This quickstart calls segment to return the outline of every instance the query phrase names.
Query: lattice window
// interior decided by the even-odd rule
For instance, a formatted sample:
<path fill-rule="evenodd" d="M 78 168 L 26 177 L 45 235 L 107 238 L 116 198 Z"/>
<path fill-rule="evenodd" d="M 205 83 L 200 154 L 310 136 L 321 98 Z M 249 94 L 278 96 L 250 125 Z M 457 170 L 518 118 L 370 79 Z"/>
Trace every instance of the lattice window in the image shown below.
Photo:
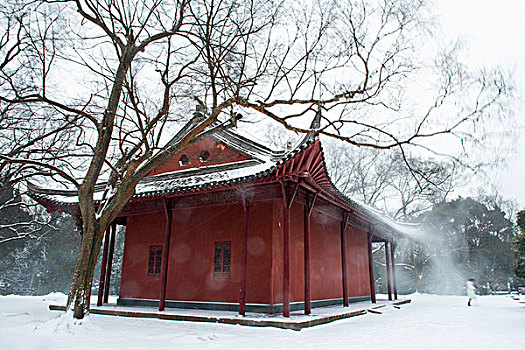
<path fill-rule="evenodd" d="M 147 278 L 160 278 L 161 267 L 162 251 L 162 246 L 158 245 L 159 246 L 150 246 L 149 251 L 149 258 L 148 263 Z"/>
<path fill-rule="evenodd" d="M 214 265 L 214 278 L 230 278 L 230 271 L 231 249 L 231 241 L 222 241 L 218 242 L 215 242 Z"/>

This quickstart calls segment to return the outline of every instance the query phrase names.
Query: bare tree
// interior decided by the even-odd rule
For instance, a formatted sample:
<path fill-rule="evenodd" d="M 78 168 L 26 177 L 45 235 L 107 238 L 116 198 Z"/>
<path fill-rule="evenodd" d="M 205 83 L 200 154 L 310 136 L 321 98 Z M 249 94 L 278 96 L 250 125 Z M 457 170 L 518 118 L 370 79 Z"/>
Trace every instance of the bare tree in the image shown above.
<path fill-rule="evenodd" d="M 461 181 L 457 169 L 465 166 L 462 162 L 457 163 L 449 159 L 427 159 L 420 156 L 412 156 L 408 154 L 403 154 L 396 149 L 386 151 L 368 148 L 349 148 L 344 143 L 336 142 L 328 142 L 325 146 L 328 150 L 326 158 L 330 171 L 332 180 L 341 191 L 352 198 L 390 214 L 391 218 L 408 222 L 417 214 L 427 209 L 437 202 L 443 201 L 454 187 Z"/>
<path fill-rule="evenodd" d="M 88 309 L 92 279 L 104 232 L 131 197 L 138 182 L 151 171 L 205 135 L 235 125 L 245 113 L 260 113 L 299 133 L 317 132 L 356 145 L 381 149 L 398 148 L 402 154 L 412 144 L 430 148 L 424 141 L 433 136 L 448 135 L 460 141 L 469 137 L 469 126 L 498 111 L 509 94 L 504 77 L 496 72 L 473 76 L 450 55 L 440 56 L 436 93 L 429 108 L 422 112 L 402 108 L 406 97 L 400 93 L 424 68 L 424 60 L 417 61 L 418 46 L 427 33 L 429 16 L 422 0 L 348 1 L 314 0 L 306 4 L 283 0 L 150 0 L 142 1 L 112 0 L 28 0 L 2 5 L 4 17 L 2 25 L 8 32 L 0 52 L 4 60 L 0 75 L 0 104 L 4 118 L 17 121 L 24 116 L 43 118 L 37 124 L 47 128 L 36 143 L 26 142 L 23 153 L 2 153 L 2 160 L 21 169 L 19 177 L 46 176 L 78 190 L 79 212 L 82 222 L 83 239 L 68 299 L 68 308 L 74 310 L 74 317 L 81 318 Z M 466 101 L 444 120 L 437 107 L 453 105 L 459 99 Z M 320 130 L 306 128 L 316 113 L 322 113 Z M 97 181 L 107 184 L 103 198 L 93 198 Z M 50 155 L 42 144 L 54 145 L 59 147 Z M 192 117 L 189 112 L 196 104 L 198 108 Z M 16 123 L 6 131 L 22 127 Z"/>
<path fill-rule="evenodd" d="M 388 178 L 388 188 L 397 201 L 397 205 L 394 205 L 395 211 L 391 213 L 393 218 L 402 220 L 406 222 L 410 220 L 415 216 L 424 211 L 429 209 L 432 205 L 446 200 L 451 191 L 457 188 L 462 179 L 457 169 L 463 165 L 448 161 L 427 160 L 415 157 L 410 157 L 409 161 L 412 171 L 402 164 L 402 154 L 396 153 L 391 158 L 391 163 L 388 167 L 394 175 Z"/>
<path fill-rule="evenodd" d="M 421 213 L 431 208 L 434 204 L 444 201 L 459 181 L 459 176 L 456 169 L 465 165 L 448 159 L 434 160 L 405 155 L 405 161 L 402 154 L 396 150 L 387 151 L 368 148 L 349 149 L 345 144 L 338 142 L 330 142 L 327 146 L 326 156 L 332 179 L 338 188 L 352 198 L 370 206 L 380 209 L 394 219 L 406 222 L 411 222 Z M 436 256 L 445 254 L 444 250 L 450 249 L 444 244 L 449 242 L 439 241 L 435 238 L 425 236 L 424 241 L 417 237 L 401 242 L 396 253 L 400 258 L 395 265 L 411 272 L 417 291 L 422 290 L 426 275 L 431 263 L 435 262 Z M 384 244 L 377 244 L 372 253 L 380 253 L 374 260 L 376 264 L 383 266 Z"/>
<path fill-rule="evenodd" d="M 71 163 L 63 149 L 69 149 L 69 144 L 73 142 L 74 126 L 79 117 L 65 114 L 59 109 L 44 105 L 23 106 L 2 101 L 0 105 L 0 244 L 19 240 L 40 238 L 46 228 L 50 228 L 52 224 L 50 216 L 42 213 L 42 209 L 24 199 L 25 191 L 22 180 L 26 180 L 32 176 L 55 175 L 42 164 L 51 164 L 58 167 L 68 167 Z M 2 28 L 2 34 L 0 38 L 0 89 L 4 92 L 11 91 L 21 94 L 29 94 L 35 88 L 25 84 L 29 79 L 26 75 L 31 59 L 39 59 L 36 47 L 44 44 L 49 34 L 45 32 L 46 25 L 37 32 L 38 36 L 32 37 L 27 35 L 24 21 L 27 13 L 14 11 L 15 7 L 3 3 L 0 7 L 0 24 Z"/>
<path fill-rule="evenodd" d="M 333 182 L 341 191 L 352 198 L 370 206 L 383 208 L 384 198 L 391 177 L 396 176 L 391 169 L 392 165 L 391 158 L 387 152 L 368 148 L 351 148 L 343 143 L 334 141 L 326 143 L 326 158 Z"/>

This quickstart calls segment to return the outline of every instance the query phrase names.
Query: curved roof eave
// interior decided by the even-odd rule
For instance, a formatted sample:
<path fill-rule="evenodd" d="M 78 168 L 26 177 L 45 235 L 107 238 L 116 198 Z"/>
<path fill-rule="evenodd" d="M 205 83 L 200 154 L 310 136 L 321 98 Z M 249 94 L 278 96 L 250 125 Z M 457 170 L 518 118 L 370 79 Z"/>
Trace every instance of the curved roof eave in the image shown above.
<path fill-rule="evenodd" d="M 267 162 L 260 161 L 259 166 L 246 167 L 246 170 L 258 170 L 252 173 L 243 174 L 242 171 L 238 172 L 238 176 L 226 179 L 192 184 L 187 186 L 182 185 L 154 188 L 146 191 L 145 183 L 159 181 L 163 178 L 168 178 L 166 185 L 169 185 L 169 175 L 162 174 L 149 177 L 137 186 L 142 185 L 144 189 L 134 194 L 131 200 L 169 196 L 173 196 L 206 190 L 230 187 L 243 183 L 247 183 L 270 177 L 275 174 L 288 163 L 292 161 L 313 144 L 318 143 L 322 164 L 318 173 L 323 173 L 323 179 L 329 180 L 323 185 L 318 185 L 319 189 L 331 197 L 336 205 L 346 210 L 350 210 L 356 213 L 371 225 L 380 228 L 381 236 L 402 236 L 409 237 L 405 231 L 406 224 L 398 223 L 388 218 L 377 210 L 354 200 L 343 193 L 335 186 L 326 168 L 326 163 L 323 149 L 319 140 L 311 135 L 306 135 L 291 151 L 274 151 L 251 140 L 228 131 L 212 137 L 241 152 L 246 152 L 255 158 L 259 153 Z M 33 184 L 29 184 L 30 193 L 33 198 L 42 204 L 47 203 L 54 208 L 62 207 L 65 211 L 77 206 L 78 202 L 76 192 L 71 190 L 61 190 L 43 189 Z M 213 174 L 213 167 L 207 168 Z M 178 177 L 183 173 L 177 172 Z M 189 175 L 193 174 L 188 170 Z M 280 177 L 287 174 L 280 174 Z"/>

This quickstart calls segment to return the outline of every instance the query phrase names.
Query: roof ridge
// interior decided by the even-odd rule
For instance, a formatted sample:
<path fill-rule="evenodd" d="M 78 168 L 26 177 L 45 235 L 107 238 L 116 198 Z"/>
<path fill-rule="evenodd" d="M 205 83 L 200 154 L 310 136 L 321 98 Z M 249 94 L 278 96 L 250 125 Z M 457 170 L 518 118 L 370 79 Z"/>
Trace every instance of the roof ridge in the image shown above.
<path fill-rule="evenodd" d="M 262 161 L 255 159 L 251 159 L 247 160 L 243 160 L 230 163 L 224 163 L 204 166 L 200 167 L 178 170 L 173 171 L 150 176 L 142 178 L 140 181 L 141 184 L 145 184 L 159 180 L 170 179 L 175 179 L 187 176 L 196 175 L 203 175 L 219 171 L 223 171 L 242 168 L 255 165 L 262 163 Z"/>
<path fill-rule="evenodd" d="M 286 152 L 283 150 L 275 150 L 268 147 L 260 143 L 234 132 L 230 129 L 222 130 L 212 134 L 211 136 L 217 140 L 223 142 L 227 145 L 242 153 L 250 153 L 246 155 L 254 156 L 248 151 L 251 149 L 265 155 L 278 158 L 283 156 Z"/>

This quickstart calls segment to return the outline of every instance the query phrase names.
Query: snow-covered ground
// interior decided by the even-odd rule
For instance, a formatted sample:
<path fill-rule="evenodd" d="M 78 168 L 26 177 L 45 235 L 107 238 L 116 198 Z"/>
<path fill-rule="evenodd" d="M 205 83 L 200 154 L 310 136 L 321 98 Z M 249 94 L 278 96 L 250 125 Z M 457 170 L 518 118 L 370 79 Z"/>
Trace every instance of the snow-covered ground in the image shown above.
<path fill-rule="evenodd" d="M 411 294 L 412 303 L 404 305 L 399 309 L 388 306 L 380 309 L 384 314 L 368 314 L 298 331 L 219 324 L 142 319 L 95 315 L 91 315 L 76 325 L 67 314 L 48 310 L 48 304 L 64 304 L 65 296 L 60 293 L 37 297 L 7 296 L 0 297 L 0 349 L 242 349 L 409 349 L 477 349 L 525 349 L 525 297 L 522 304 L 506 296 L 486 296 L 478 298 L 473 307 L 466 307 L 466 297 Z"/>

